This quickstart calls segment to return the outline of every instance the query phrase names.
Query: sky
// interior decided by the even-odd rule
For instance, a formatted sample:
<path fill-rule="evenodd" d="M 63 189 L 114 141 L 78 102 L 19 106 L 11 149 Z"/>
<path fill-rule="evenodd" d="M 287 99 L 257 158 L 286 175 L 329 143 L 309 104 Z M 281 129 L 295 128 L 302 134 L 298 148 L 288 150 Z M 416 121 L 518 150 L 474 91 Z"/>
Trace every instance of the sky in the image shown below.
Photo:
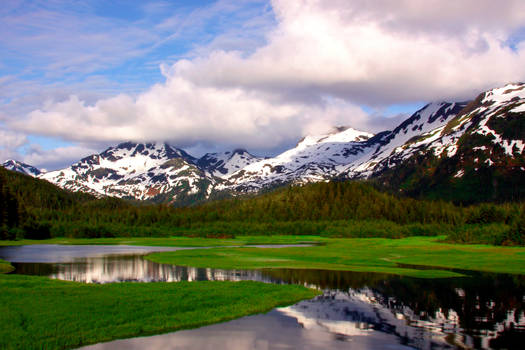
<path fill-rule="evenodd" d="M 258 155 L 274 155 L 294 145 L 302 136 L 327 132 L 335 126 L 349 126 L 372 133 L 390 129 L 430 101 L 467 101 L 485 90 L 512 82 L 525 81 L 525 2 L 521 0 L 373 0 L 218 0 L 214 1 L 74 0 L 2 0 L 0 13 L 0 160 L 13 158 L 49 170 L 65 167 L 80 159 L 123 141 L 165 141 L 196 156 L 240 147 Z"/>

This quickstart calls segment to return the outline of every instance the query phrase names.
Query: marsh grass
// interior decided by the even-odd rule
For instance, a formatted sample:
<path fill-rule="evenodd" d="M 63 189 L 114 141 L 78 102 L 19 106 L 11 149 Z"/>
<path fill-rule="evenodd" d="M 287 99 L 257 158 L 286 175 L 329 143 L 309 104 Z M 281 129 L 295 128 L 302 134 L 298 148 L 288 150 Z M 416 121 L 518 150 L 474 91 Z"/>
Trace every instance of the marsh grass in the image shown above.
<path fill-rule="evenodd" d="M 1 259 L 0 260 L 0 273 L 6 273 L 10 272 L 14 270 L 14 267 L 8 262 Z"/>
<path fill-rule="evenodd" d="M 335 239 L 316 237 L 325 244 L 319 246 L 270 249 L 263 249 L 246 247 L 240 248 L 219 248 L 205 251 L 199 250 L 190 250 L 149 254 L 146 258 L 155 262 L 178 265 L 230 269 L 290 268 L 322 269 L 388 273 L 423 278 L 456 277 L 462 274 L 447 269 L 471 270 L 504 273 L 525 274 L 525 248 L 509 247 L 498 247 L 487 245 L 464 245 L 441 243 L 437 240 L 444 240 L 444 236 L 436 237 L 412 237 L 401 239 L 367 238 Z M 421 269 L 400 267 L 398 264 L 420 265 L 427 268 Z"/>
<path fill-rule="evenodd" d="M 0 275 L 0 349 L 67 349 L 89 344 L 121 338 L 156 334 L 220 322 L 255 313 L 265 312 L 275 307 L 291 304 L 303 299 L 314 297 L 318 292 L 295 285 L 276 285 L 248 281 L 242 282 L 189 282 L 167 283 L 119 283 L 98 285 L 61 281 L 42 277 L 13 275 Z"/>

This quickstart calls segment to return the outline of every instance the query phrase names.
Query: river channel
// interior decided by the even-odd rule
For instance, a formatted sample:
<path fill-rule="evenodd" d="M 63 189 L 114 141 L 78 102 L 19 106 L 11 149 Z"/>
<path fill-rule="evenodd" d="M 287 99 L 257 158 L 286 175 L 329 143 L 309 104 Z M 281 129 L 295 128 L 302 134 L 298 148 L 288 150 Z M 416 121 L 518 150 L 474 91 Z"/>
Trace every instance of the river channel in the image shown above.
<path fill-rule="evenodd" d="M 323 294 L 313 299 L 302 301 L 294 305 L 224 323 L 154 336 L 125 339 L 89 346 L 82 349 L 328 349 L 522 349 L 525 343 L 525 276 L 470 272 L 468 277 L 440 279 L 419 279 L 382 274 L 317 270 L 275 269 L 251 270 L 227 270 L 185 267 L 159 264 L 143 259 L 149 252 L 168 251 L 187 248 L 121 246 L 82 246 L 36 245 L 15 247 L 0 247 L 0 258 L 12 262 L 17 274 L 39 275 L 57 279 L 88 283 L 137 282 L 163 282 L 221 280 L 237 281 L 250 280 L 272 283 L 295 283 L 322 290 Z"/>

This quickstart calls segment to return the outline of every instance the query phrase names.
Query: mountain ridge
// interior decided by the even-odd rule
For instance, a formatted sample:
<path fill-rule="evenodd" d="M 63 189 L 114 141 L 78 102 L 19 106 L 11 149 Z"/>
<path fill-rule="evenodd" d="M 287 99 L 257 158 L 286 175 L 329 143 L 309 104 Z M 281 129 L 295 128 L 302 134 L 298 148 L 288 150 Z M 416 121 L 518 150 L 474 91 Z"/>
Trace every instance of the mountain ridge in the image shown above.
<path fill-rule="evenodd" d="M 9 170 L 16 171 L 20 173 L 35 177 L 41 174 L 42 172 L 43 171 L 35 167 L 19 161 L 12 159 L 7 159 L 2 165 L 4 168 Z"/>
<path fill-rule="evenodd" d="M 375 178 L 391 188 L 413 194 L 423 194 L 426 189 L 453 188 L 466 175 L 475 177 L 478 170 L 488 168 L 492 178 L 504 184 L 507 176 L 522 177 L 525 166 L 523 151 L 525 147 L 525 84 L 515 83 L 483 92 L 473 101 L 428 103 L 392 130 L 383 131 L 375 135 L 348 127 L 337 127 L 327 133 L 305 136 L 292 148 L 272 158 L 257 157 L 242 149 L 218 153 L 208 153 L 198 159 L 182 150 L 165 143 L 142 143 L 126 142 L 81 160 L 68 168 L 36 175 L 69 190 L 86 192 L 94 194 L 174 203 L 205 200 L 217 193 L 238 194 L 252 192 L 287 184 L 298 184 L 339 179 L 364 179 Z M 498 194 L 493 193 L 481 197 L 487 199 L 497 198 Z M 514 187 L 520 186 L 521 182 L 511 181 Z M 25 164 L 19 171 L 31 167 Z M 483 164 L 475 166 L 481 160 Z"/>

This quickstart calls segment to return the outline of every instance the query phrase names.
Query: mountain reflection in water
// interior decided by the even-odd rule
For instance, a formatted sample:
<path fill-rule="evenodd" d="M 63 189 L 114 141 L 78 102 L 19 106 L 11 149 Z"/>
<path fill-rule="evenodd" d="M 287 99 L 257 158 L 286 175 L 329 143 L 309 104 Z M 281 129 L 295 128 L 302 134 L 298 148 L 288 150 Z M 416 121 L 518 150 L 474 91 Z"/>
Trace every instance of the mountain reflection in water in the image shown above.
<path fill-rule="evenodd" d="M 324 295 L 313 301 L 304 301 L 284 309 L 285 313 L 295 316 L 304 325 L 314 322 L 333 329 L 335 333 L 350 335 L 360 331 L 372 329 L 395 334 L 406 344 L 420 349 L 441 348 L 465 348 L 488 349 L 493 348 L 522 349 L 525 338 L 525 276 L 483 273 L 477 273 L 467 278 L 421 279 L 370 273 L 357 273 L 336 271 L 284 270 L 268 270 L 264 272 L 273 278 L 286 282 L 311 285 L 324 289 Z M 341 330 L 339 323 L 332 322 L 345 319 L 353 322 L 358 329 Z M 317 304 L 322 300 L 322 308 Z"/>
<path fill-rule="evenodd" d="M 276 269 L 260 270 L 227 270 L 184 267 L 158 264 L 146 260 L 140 255 L 112 255 L 77 257 L 66 262 L 52 263 L 14 263 L 15 273 L 47 276 L 59 279 L 91 283 L 102 283 L 127 281 L 148 282 L 164 281 L 168 282 L 212 280 L 253 280 L 271 283 L 294 283 L 323 290 L 323 295 L 288 307 L 275 309 L 268 313 L 201 328 L 150 337 L 121 340 L 93 345 L 88 349 L 154 349 L 158 348 L 195 349 L 218 348 L 241 349 L 307 348 L 312 349 L 341 349 L 350 347 L 360 349 L 393 348 L 444 349 L 465 348 L 488 349 L 521 349 L 525 340 L 525 276 L 482 273 L 473 273 L 469 278 L 419 279 L 382 274 L 316 270 Z"/>
<path fill-rule="evenodd" d="M 49 263 L 13 263 L 16 269 L 13 273 L 22 274 L 41 275 L 56 279 L 88 283 L 135 282 L 169 282 L 192 281 L 230 281 L 253 280 L 268 282 L 276 282 L 269 276 L 264 277 L 260 271 L 252 270 L 225 270 L 205 268 L 196 268 L 159 264 L 143 259 L 143 255 L 134 255 L 132 256 L 111 256 L 87 258 L 77 258 L 74 262 L 53 264 Z"/>

